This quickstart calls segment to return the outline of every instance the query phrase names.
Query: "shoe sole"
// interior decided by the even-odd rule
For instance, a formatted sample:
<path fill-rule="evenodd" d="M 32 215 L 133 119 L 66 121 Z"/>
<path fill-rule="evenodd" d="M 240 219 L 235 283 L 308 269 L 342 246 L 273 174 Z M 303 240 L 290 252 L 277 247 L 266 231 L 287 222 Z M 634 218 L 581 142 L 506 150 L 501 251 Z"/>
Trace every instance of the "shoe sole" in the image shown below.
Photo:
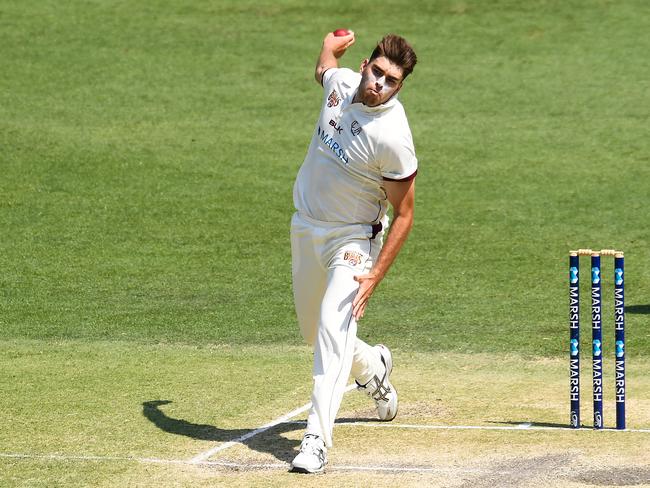
<path fill-rule="evenodd" d="M 381 356 L 384 360 L 386 366 L 387 372 L 387 382 L 390 389 L 394 392 L 396 400 L 396 407 L 391 418 L 379 419 L 382 421 L 388 422 L 393 420 L 396 416 L 398 411 L 399 406 L 398 397 L 398 392 L 392 384 L 389 378 L 392 372 L 393 366 L 392 358 L 392 354 L 388 348 L 382 344 L 378 344 L 377 347 L 379 347 Z"/>
<path fill-rule="evenodd" d="M 318 470 L 311 471 L 305 468 L 297 467 L 291 465 L 289 471 L 290 472 L 302 474 L 321 474 L 325 471 L 325 466 L 324 466 Z"/>

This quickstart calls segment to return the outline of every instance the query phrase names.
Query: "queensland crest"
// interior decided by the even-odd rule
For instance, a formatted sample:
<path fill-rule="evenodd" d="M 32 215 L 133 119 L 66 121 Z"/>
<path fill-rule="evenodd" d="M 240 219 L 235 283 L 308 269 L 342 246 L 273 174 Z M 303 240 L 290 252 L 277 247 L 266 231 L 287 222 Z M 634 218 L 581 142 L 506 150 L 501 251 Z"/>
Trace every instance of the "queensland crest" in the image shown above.
<path fill-rule="evenodd" d="M 362 256 L 359 252 L 351 251 L 346 251 L 344 255 L 344 261 L 348 262 L 350 265 L 355 266 L 361 264 L 362 260 Z"/>
<path fill-rule="evenodd" d="M 328 97 L 328 101 L 327 106 L 329 108 L 338 106 L 341 101 L 341 99 L 336 91 L 337 90 L 332 90 L 332 91 Z"/>

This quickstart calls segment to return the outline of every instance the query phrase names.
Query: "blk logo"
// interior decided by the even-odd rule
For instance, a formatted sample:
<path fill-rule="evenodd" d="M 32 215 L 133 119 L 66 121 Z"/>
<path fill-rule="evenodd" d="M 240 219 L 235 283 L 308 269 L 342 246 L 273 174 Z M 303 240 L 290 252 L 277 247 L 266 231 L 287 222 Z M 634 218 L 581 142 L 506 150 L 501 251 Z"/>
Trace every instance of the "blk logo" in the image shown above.
<path fill-rule="evenodd" d="M 343 130 L 343 128 L 339 125 L 337 124 L 335 120 L 331 119 L 329 122 L 329 125 L 333 127 L 337 132 L 337 133 L 341 134 Z"/>

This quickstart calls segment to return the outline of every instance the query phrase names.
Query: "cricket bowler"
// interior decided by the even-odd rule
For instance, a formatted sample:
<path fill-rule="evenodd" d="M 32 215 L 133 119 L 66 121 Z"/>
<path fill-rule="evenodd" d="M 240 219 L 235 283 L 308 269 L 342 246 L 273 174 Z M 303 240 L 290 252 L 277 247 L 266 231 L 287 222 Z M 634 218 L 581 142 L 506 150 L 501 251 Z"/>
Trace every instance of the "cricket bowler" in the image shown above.
<path fill-rule="evenodd" d="M 337 31 L 325 37 L 315 70 L 315 79 L 323 88 L 321 111 L 305 158 L 297 174 L 293 195 L 295 210 L 291 226 L 292 272 L 295 306 L 301 334 L 314 351 L 312 405 L 300 451 L 290 465 L 292 471 L 304 473 L 322 473 L 327 463 L 327 449 L 332 447 L 334 422 L 350 375 L 354 376 L 358 389 L 374 399 L 379 419 L 390 422 L 397 413 L 399 396 L 390 381 L 393 364 L 390 350 L 383 345 L 371 346 L 357 338 L 357 321 L 363 316 L 369 300 L 397 256 L 413 225 L 414 211 L 415 179 L 418 165 L 411 133 L 404 109 L 396 96 L 417 62 L 416 54 L 405 39 L 396 35 L 386 35 L 377 45 L 368 59 L 362 61 L 359 72 L 339 67 L 338 60 L 355 41 L 354 32 Z M 387 212 L 389 204 L 393 210 L 393 220 L 390 228 Z"/>

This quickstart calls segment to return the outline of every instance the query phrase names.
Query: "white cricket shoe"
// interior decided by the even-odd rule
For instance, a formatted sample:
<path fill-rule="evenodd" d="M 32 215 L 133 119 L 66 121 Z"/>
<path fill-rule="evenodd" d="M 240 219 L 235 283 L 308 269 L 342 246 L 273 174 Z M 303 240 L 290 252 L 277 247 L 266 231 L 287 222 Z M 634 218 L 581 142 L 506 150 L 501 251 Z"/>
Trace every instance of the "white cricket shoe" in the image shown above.
<path fill-rule="evenodd" d="M 379 418 L 383 421 L 390 421 L 394 419 L 397 413 L 398 407 L 398 397 L 397 392 L 394 387 L 389 381 L 389 377 L 392 372 L 393 365 L 391 351 L 385 346 L 380 344 L 373 347 L 378 351 L 384 367 L 383 377 L 381 379 L 376 375 L 365 385 L 360 385 L 357 381 L 357 389 L 371 397 L 375 402 Z"/>
<path fill-rule="evenodd" d="M 327 463 L 327 449 L 322 438 L 320 436 L 312 434 L 305 434 L 298 454 L 291 463 L 290 471 L 294 472 L 311 474 L 322 473 Z"/>

